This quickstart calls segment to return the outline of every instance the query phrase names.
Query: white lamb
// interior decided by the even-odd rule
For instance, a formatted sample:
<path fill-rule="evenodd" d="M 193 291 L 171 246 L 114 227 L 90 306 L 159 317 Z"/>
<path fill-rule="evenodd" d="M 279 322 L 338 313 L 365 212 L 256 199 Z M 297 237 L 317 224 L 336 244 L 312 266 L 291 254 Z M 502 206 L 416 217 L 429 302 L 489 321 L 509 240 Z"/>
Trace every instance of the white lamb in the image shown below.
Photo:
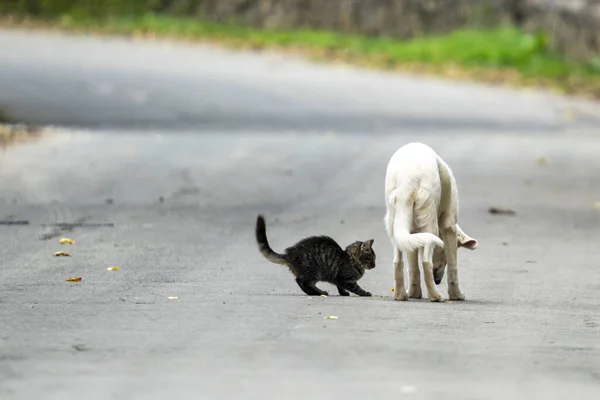
<path fill-rule="evenodd" d="M 420 257 L 423 265 L 425 283 L 430 301 L 435 302 L 445 301 L 435 286 L 441 283 L 447 264 L 448 268 L 447 281 L 449 299 L 454 300 L 466 300 L 459 287 L 457 268 L 457 247 L 463 247 L 473 250 L 478 246 L 478 241 L 464 233 L 458 224 L 458 192 L 456 182 L 451 170 L 432 148 L 422 143 L 409 143 L 399 148 L 391 158 L 388 164 L 385 181 L 385 198 L 387 211 L 385 218 L 386 229 L 394 250 L 394 256 L 395 300 L 408 300 L 408 298 L 422 298 L 418 257 Z M 410 287 L 407 294 L 404 283 L 403 251 L 407 253 L 410 278 Z"/>

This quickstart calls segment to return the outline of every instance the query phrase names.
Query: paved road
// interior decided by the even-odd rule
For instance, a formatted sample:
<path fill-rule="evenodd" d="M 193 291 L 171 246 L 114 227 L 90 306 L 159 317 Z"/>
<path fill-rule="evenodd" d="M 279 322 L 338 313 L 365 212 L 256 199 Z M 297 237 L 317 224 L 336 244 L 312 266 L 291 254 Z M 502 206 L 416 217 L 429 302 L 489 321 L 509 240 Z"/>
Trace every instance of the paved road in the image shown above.
<path fill-rule="evenodd" d="M 74 38 L 0 31 L 0 56 L 0 107 L 12 118 L 52 126 L 43 140 L 7 149 L 0 156 L 0 217 L 29 220 L 28 226 L 0 226 L 0 399 L 84 399 L 325 399 L 398 397 L 420 399 L 597 399 L 600 392 L 600 273 L 597 248 L 600 213 L 592 207 L 600 198 L 600 106 L 540 94 L 316 65 L 272 55 L 230 53 L 201 46 Z M 461 251 L 459 273 L 467 301 L 436 304 L 425 301 L 392 301 L 392 253 L 383 228 L 383 180 L 386 163 L 397 147 L 415 139 L 432 145 L 454 169 L 461 193 L 461 226 L 481 243 L 476 252 Z M 374 237 L 379 265 L 360 282 L 373 298 L 309 298 L 299 291 L 288 271 L 261 258 L 254 245 L 253 226 L 257 212 L 265 212 L 271 245 L 278 250 L 309 234 L 328 233 L 343 243 Z M 77 221 L 83 218 L 89 223 L 114 223 L 114 227 L 79 227 L 44 241 L 40 236 L 53 230 L 40 224 Z M 75 239 L 71 258 L 53 258 L 60 235 Z M 488 215 L 488 206 L 512 207 L 515 217 Z M 81 283 L 65 283 L 67 276 L 83 276 Z M 537 157 L 546 157 L 548 165 L 537 165 Z"/>

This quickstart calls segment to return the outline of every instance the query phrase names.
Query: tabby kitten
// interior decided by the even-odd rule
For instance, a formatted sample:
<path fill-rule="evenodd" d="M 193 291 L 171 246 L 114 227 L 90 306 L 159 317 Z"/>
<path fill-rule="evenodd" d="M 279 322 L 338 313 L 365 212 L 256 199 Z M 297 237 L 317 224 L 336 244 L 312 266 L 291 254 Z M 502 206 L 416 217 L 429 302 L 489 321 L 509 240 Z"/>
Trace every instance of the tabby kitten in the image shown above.
<path fill-rule="evenodd" d="M 371 294 L 360 287 L 356 282 L 363 276 L 365 271 L 376 267 L 376 256 L 372 247 L 374 239 L 363 242 L 357 241 L 342 249 L 335 240 L 327 236 L 314 236 L 306 238 L 286 249 L 284 254 L 278 254 L 272 250 L 267 240 L 265 220 L 262 215 L 258 215 L 255 232 L 259 250 L 266 259 L 274 263 L 286 265 L 296 278 L 296 284 L 308 295 L 328 295 L 328 292 L 319 289 L 315 284 L 320 281 L 332 283 L 337 286 L 338 291 L 341 296 L 349 296 L 349 291 L 360 296 L 371 296 Z"/>

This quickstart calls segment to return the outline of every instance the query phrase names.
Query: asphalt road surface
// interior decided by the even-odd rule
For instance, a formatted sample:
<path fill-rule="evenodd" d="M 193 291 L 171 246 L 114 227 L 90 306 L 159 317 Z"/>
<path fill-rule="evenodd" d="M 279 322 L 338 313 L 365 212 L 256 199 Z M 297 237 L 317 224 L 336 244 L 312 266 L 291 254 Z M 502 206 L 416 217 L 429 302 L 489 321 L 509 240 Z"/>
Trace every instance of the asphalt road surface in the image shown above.
<path fill-rule="evenodd" d="M 0 216 L 4 221 L 27 220 L 29 225 L 0 225 L 0 396 L 1 400 L 192 399 L 373 399 L 384 398 L 444 399 L 599 399 L 600 390 L 600 270 L 598 260 L 600 181 L 600 106 L 550 95 L 308 63 L 272 54 L 232 53 L 198 45 L 71 37 L 0 30 L 0 109 L 11 119 L 50 126 L 41 140 L 9 147 L 0 154 Z M 478 250 L 459 253 L 459 276 L 467 301 L 438 304 L 425 300 L 393 301 L 392 247 L 385 235 L 383 191 L 385 167 L 394 150 L 413 140 L 432 145 L 454 170 L 460 190 L 460 225 L 480 242 Z M 360 281 L 372 298 L 338 297 L 328 284 L 319 285 L 333 294 L 327 298 L 304 296 L 285 267 L 268 263 L 257 251 L 252 229 L 258 212 L 265 213 L 270 244 L 278 251 L 310 234 L 329 234 L 344 245 L 354 240 L 373 238 L 379 264 Z M 66 232 L 47 224 L 80 222 L 115 226 L 80 226 Z M 489 206 L 513 208 L 514 216 L 488 214 Z M 77 241 L 73 246 L 60 246 L 61 236 Z M 68 250 L 73 257 L 51 257 L 58 250 Z M 82 276 L 80 283 L 65 282 L 66 277 Z"/>

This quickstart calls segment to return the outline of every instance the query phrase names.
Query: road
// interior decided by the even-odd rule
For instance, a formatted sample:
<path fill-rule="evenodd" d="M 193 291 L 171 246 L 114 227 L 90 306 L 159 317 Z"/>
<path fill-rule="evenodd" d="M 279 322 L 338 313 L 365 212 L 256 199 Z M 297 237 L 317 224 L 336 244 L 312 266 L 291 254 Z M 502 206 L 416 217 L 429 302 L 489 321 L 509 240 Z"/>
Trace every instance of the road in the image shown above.
<path fill-rule="evenodd" d="M 597 399 L 600 392 L 600 271 L 597 260 L 599 212 L 592 205 L 600 199 L 600 106 L 533 91 L 520 91 L 334 66 L 317 65 L 277 54 L 233 53 L 200 45 L 77 37 L 0 30 L 0 81 L 0 108 L 12 119 L 49 126 L 42 140 L 7 148 L 0 156 L 0 217 L 30 221 L 28 225 L 0 226 L 0 396 L 1 400 L 140 399 L 349 399 L 395 397 L 421 399 Z M 417 140 L 433 146 L 453 169 L 460 188 L 460 227 L 479 240 L 479 249 L 459 253 L 459 276 L 467 301 L 438 304 L 425 301 L 393 302 L 392 250 L 384 230 L 383 179 L 388 159 L 400 145 Z M 329 234 L 342 244 L 373 237 L 379 264 L 360 281 L 373 297 L 306 297 L 286 269 L 263 260 L 256 248 L 252 230 L 258 212 L 265 214 L 270 242 L 277 251 L 310 234 Z M 90 223 L 111 223 L 115 226 L 77 227 L 64 233 L 42 224 L 83 221 Z M 490 215 L 490 205 L 515 209 L 515 216 Z M 59 246 L 60 236 L 76 240 L 73 246 Z M 58 250 L 68 250 L 73 257 L 51 257 Z M 78 284 L 64 281 L 73 275 L 84 278 Z"/>

